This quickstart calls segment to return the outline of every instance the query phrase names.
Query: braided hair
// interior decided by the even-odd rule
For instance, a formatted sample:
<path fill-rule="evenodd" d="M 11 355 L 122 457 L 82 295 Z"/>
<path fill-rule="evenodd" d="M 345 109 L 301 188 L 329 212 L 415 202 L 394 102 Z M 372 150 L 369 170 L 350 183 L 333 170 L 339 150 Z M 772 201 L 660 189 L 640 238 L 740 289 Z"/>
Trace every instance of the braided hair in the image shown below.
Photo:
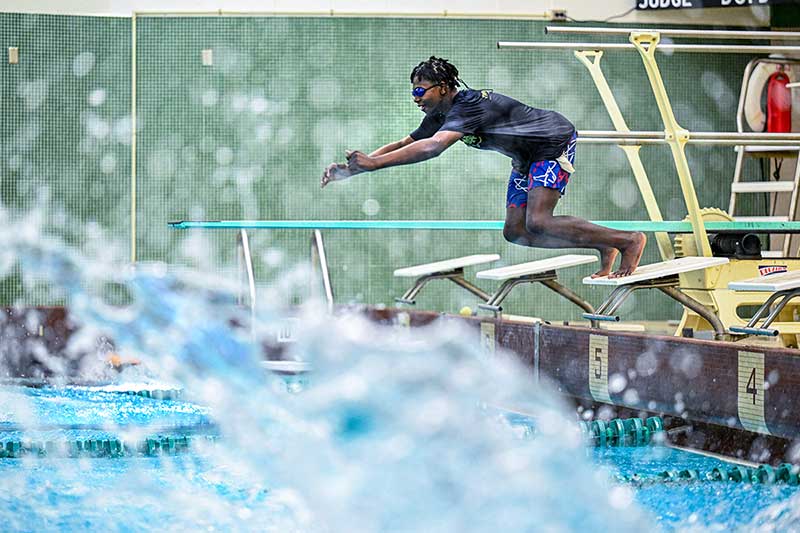
<path fill-rule="evenodd" d="M 420 63 L 412 70 L 410 77 L 412 84 L 415 79 L 422 79 L 439 84 L 447 85 L 451 90 L 460 87 L 457 68 L 446 59 L 431 56 L 428 60 Z"/>

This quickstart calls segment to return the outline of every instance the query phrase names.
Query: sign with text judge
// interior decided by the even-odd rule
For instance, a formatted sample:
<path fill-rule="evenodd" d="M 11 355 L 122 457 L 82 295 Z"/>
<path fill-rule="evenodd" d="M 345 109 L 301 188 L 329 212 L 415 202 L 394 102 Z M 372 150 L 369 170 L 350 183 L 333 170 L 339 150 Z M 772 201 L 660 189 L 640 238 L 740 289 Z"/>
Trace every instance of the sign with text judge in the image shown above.
<path fill-rule="evenodd" d="M 796 0 L 635 0 L 637 10 L 653 10 L 676 9 L 724 7 L 767 6 L 781 4 L 797 4 L 800 9 L 800 1 Z"/>

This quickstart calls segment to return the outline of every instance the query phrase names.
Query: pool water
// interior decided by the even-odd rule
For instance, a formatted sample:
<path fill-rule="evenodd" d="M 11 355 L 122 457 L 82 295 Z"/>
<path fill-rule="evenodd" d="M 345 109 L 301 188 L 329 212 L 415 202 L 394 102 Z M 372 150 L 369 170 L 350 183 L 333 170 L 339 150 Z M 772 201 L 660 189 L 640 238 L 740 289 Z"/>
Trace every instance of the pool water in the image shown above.
<path fill-rule="evenodd" d="M 0 390 L 0 441 L 60 441 L 120 438 L 129 442 L 155 435 L 193 436 L 192 447 L 178 452 L 134 453 L 118 457 L 98 457 L 88 453 L 77 454 L 61 449 L 48 455 L 22 454 L 18 457 L 0 459 L 4 490 L 0 492 L 0 517 L 7 531 L 71 531 L 78 529 L 129 531 L 150 529 L 156 524 L 169 529 L 296 531 L 326 530 L 314 522 L 297 492 L 261 476 L 254 476 L 236 459 L 236 449 L 220 438 L 213 411 L 200 403 L 179 399 L 160 400 L 124 393 L 124 384 L 111 387 L 23 387 L 7 385 Z M 790 514 L 790 509 L 778 510 L 797 498 L 797 488 L 784 484 L 767 485 L 723 482 L 653 482 L 662 471 L 692 469 L 704 472 L 732 465 L 714 458 L 655 444 L 641 447 L 577 448 L 593 467 L 591 474 L 610 496 L 597 504 L 621 513 L 631 513 L 634 505 L 640 507 L 653 528 L 665 530 L 722 530 L 757 526 L 759 513 Z M 523 446 L 549 437 L 536 427 L 540 419 L 508 415 L 509 425 L 497 425 L 497 431 L 512 433 Z M 130 384 L 130 390 L 147 390 L 148 384 Z M 487 417 L 495 416 L 501 409 L 482 410 Z M 636 473 L 642 483 L 624 482 Z M 363 431 L 351 420 L 350 432 Z M 556 478 L 552 490 L 562 490 Z M 563 530 L 575 529 L 567 522 Z"/>

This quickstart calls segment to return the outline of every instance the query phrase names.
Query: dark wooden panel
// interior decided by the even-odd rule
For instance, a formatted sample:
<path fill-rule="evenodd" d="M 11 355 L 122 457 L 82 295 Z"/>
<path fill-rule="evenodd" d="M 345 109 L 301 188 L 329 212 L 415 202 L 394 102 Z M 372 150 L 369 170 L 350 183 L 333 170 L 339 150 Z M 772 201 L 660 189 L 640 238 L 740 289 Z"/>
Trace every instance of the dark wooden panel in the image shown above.
<path fill-rule="evenodd" d="M 764 358 L 764 376 L 768 386 L 763 393 L 765 423 L 772 435 L 794 439 L 800 432 L 800 350 L 749 345 L 744 341 L 736 343 L 581 328 L 447 315 L 452 319 L 465 321 L 477 327 L 480 322 L 494 322 L 496 344 L 513 352 L 527 365 L 534 365 L 537 340 L 539 373 L 553 382 L 559 392 L 572 397 L 595 402 L 589 387 L 589 344 L 591 335 L 607 337 L 609 389 L 611 404 L 637 410 L 655 412 L 719 426 L 742 429 L 738 406 L 739 391 L 738 372 L 740 351 L 760 353 Z M 421 313 L 412 323 L 431 320 L 430 314 L 411 311 L 412 316 Z"/>
<path fill-rule="evenodd" d="M 609 393 L 614 404 L 636 408 L 662 411 L 678 415 L 685 414 L 691 417 L 700 414 L 719 423 L 725 424 L 730 416 L 736 417 L 737 370 L 735 354 L 716 345 L 708 346 L 679 338 L 613 333 L 607 331 L 562 327 L 544 326 L 542 332 L 542 353 L 540 357 L 542 372 L 568 382 L 567 391 L 577 396 L 592 399 L 588 386 L 588 356 L 589 334 L 608 337 Z M 564 366 L 563 358 L 569 354 L 573 354 L 587 363 L 573 366 L 575 370 L 567 374 L 563 372 L 551 374 L 553 367 Z"/>
<path fill-rule="evenodd" d="M 800 424 L 798 420 L 800 416 L 800 376 L 800 353 L 794 351 L 795 355 L 789 355 L 781 353 L 765 353 L 765 378 L 769 385 L 765 393 L 765 415 L 767 424 L 773 434 L 784 435 L 790 435 L 796 438 L 800 436 Z M 751 351 L 758 351 L 755 347 Z"/>
<path fill-rule="evenodd" d="M 781 348 L 768 348 L 737 343 L 701 340 L 544 325 L 540 335 L 540 372 L 555 380 L 563 392 L 580 398 L 593 399 L 589 391 L 588 360 L 589 335 L 594 334 L 608 337 L 609 392 L 613 403 L 631 408 L 661 412 L 718 425 L 741 428 L 738 412 L 738 371 L 739 351 L 764 353 L 765 377 L 770 384 L 764 394 L 765 420 L 771 434 L 794 438 L 800 431 L 800 352 Z"/>
<path fill-rule="evenodd" d="M 0 310 L 0 367 L 6 377 L 40 378 L 54 375 L 52 363 L 58 362 L 58 373 L 70 373 L 75 371 L 83 354 L 67 354 L 65 349 L 68 341 L 75 328 L 63 307 L 5 307 Z M 59 361 L 49 360 L 54 355 Z"/>
<path fill-rule="evenodd" d="M 577 328 L 554 328 L 542 325 L 539 342 L 539 368 L 540 374 L 553 380 L 559 391 L 565 394 L 581 398 L 591 399 L 589 388 L 589 330 Z"/>
<path fill-rule="evenodd" d="M 535 329 L 532 324 L 513 323 L 504 321 L 498 321 L 496 328 L 496 341 L 498 345 L 517 354 L 521 361 L 528 365 L 533 365 L 535 352 Z"/>

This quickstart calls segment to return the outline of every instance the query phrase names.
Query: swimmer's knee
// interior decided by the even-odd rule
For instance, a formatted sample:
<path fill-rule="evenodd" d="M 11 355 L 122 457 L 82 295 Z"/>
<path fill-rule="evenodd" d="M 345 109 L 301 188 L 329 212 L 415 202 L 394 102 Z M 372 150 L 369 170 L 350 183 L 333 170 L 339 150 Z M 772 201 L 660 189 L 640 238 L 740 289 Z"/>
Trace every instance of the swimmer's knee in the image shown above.
<path fill-rule="evenodd" d="M 513 226 L 506 224 L 503 229 L 503 236 L 506 241 L 513 244 L 517 243 L 524 234 L 518 227 Z"/>
<path fill-rule="evenodd" d="M 526 217 L 525 223 L 525 227 L 528 233 L 537 234 L 546 232 L 552 217 L 546 216 L 530 215 Z"/>

